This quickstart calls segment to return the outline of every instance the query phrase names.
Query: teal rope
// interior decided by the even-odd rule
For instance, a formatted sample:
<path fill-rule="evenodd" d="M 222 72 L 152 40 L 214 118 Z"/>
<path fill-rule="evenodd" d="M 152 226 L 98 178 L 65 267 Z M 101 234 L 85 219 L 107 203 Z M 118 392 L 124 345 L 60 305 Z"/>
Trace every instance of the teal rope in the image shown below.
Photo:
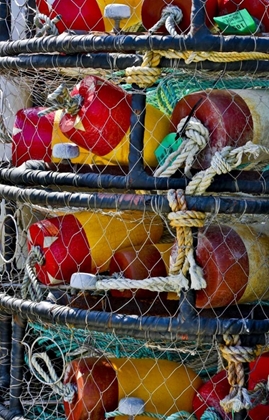
<path fill-rule="evenodd" d="M 215 408 L 211 407 L 204 412 L 200 419 L 201 420 L 222 420 L 222 417 Z"/>
<path fill-rule="evenodd" d="M 185 411 L 179 411 L 181 412 L 174 413 L 168 416 L 150 412 L 144 412 L 138 415 L 141 416 L 152 418 L 155 418 L 163 420 L 190 420 L 197 420 L 195 416 Z M 117 410 L 116 411 L 105 413 L 105 418 L 109 418 L 119 416 L 125 416 L 127 415 Z"/>

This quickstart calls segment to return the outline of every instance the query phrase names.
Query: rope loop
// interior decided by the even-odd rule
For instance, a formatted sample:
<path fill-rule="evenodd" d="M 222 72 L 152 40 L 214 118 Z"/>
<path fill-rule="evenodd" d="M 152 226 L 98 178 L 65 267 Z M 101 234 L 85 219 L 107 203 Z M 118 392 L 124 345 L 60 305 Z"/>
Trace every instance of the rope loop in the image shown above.
<path fill-rule="evenodd" d="M 202 151 L 206 146 L 208 142 L 209 138 L 209 132 L 205 126 L 195 117 L 191 117 L 188 122 L 185 129 L 185 133 L 181 144 L 177 150 L 169 155 L 166 159 L 162 166 L 157 169 L 154 174 L 155 177 L 169 177 L 175 173 L 185 162 L 185 166 L 184 171 L 186 175 L 190 178 L 192 178 L 190 171 L 192 165 L 194 160 L 200 151 Z M 185 125 L 188 117 L 184 117 L 179 123 L 177 127 L 177 132 L 180 133 Z"/>
<path fill-rule="evenodd" d="M 35 25 L 39 30 L 38 34 L 35 36 L 39 37 L 47 35 L 52 35 L 56 36 L 59 35 L 59 32 L 56 26 L 56 25 L 61 19 L 61 15 L 57 15 L 55 18 L 51 19 L 46 15 L 39 13 L 37 13 L 34 18 L 34 23 Z"/>
<path fill-rule="evenodd" d="M 82 105 L 83 101 L 83 97 L 79 94 L 71 96 L 65 84 L 66 83 L 62 83 L 55 91 L 48 95 L 48 101 L 52 103 L 52 106 L 38 113 L 39 116 L 43 116 L 55 111 L 62 109 L 67 113 L 73 116 L 77 115 Z"/>
<path fill-rule="evenodd" d="M 170 5 L 165 7 L 164 7 L 161 14 L 161 18 L 159 20 L 155 25 L 150 28 L 148 32 L 151 33 L 155 32 L 161 27 L 165 24 L 166 29 L 171 36 L 177 36 L 178 34 L 175 28 L 181 21 L 183 17 L 183 13 L 181 9 L 177 6 L 174 6 Z"/>

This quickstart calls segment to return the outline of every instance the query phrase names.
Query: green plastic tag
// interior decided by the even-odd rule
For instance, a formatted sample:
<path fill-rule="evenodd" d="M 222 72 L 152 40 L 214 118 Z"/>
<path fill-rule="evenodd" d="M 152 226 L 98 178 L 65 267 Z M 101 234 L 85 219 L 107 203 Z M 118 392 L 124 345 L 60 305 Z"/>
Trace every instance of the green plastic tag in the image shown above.
<path fill-rule="evenodd" d="M 252 17 L 246 9 L 243 9 L 227 15 L 212 18 L 215 22 L 223 33 L 228 35 L 229 34 L 235 34 L 243 35 L 253 33 L 256 31 L 257 27 L 256 23 Z"/>
<path fill-rule="evenodd" d="M 176 137 L 177 133 L 169 133 L 163 140 L 161 143 L 154 152 L 159 165 L 163 165 L 163 164 L 169 155 L 179 149 L 180 146 L 183 140 L 180 138 L 176 139 Z"/>

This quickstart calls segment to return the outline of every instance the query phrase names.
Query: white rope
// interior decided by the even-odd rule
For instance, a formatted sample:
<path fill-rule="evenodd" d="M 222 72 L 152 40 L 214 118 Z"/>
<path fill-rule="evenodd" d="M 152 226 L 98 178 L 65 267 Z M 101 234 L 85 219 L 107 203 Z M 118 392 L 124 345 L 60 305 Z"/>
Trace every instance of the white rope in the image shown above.
<path fill-rule="evenodd" d="M 39 31 L 36 36 L 40 37 L 44 35 L 53 35 L 57 36 L 59 33 L 58 28 L 57 30 L 56 23 L 57 23 L 61 20 L 61 16 L 57 15 L 54 19 L 50 19 L 47 15 L 39 13 L 37 13 L 34 19 L 34 23 L 39 30 Z"/>
<path fill-rule="evenodd" d="M 51 386 L 54 392 L 58 394 L 63 397 L 64 401 L 72 402 L 75 395 L 75 390 L 71 384 L 63 384 L 58 377 L 49 357 L 45 351 L 41 353 L 34 353 L 31 358 L 31 364 L 35 369 L 43 380 L 44 380 L 47 385 Z M 38 359 L 43 360 L 47 367 L 48 373 L 44 371 L 44 370 L 39 364 Z"/>
<path fill-rule="evenodd" d="M 210 167 L 203 171 L 201 171 L 195 175 L 189 184 L 186 188 L 186 194 L 194 195 L 199 195 L 203 194 L 213 181 L 215 175 L 219 175 L 227 173 L 239 167 L 240 165 L 245 164 L 245 171 L 249 167 L 253 168 L 254 164 L 259 166 L 262 161 L 266 165 L 269 160 L 269 148 L 261 145 L 255 144 L 250 141 L 243 146 L 236 148 L 229 146 L 224 147 L 221 151 L 215 153 L 215 154 L 212 158 Z M 247 161 L 243 161 L 245 157 L 247 157 Z"/>
<path fill-rule="evenodd" d="M 183 14 L 181 9 L 177 6 L 167 6 L 162 10 L 161 17 L 159 20 L 154 26 L 150 28 L 148 32 L 151 33 L 156 32 L 161 26 L 165 25 L 166 28 L 168 32 L 171 36 L 177 36 L 178 34 L 175 28 L 176 25 L 180 23 L 183 17 Z"/>
<path fill-rule="evenodd" d="M 191 117 L 187 124 L 184 137 L 179 149 L 169 155 L 165 161 L 162 166 L 157 169 L 154 174 L 155 177 L 169 177 L 175 173 L 185 162 L 184 172 L 190 179 L 191 177 L 190 169 L 197 154 L 206 147 L 209 139 L 209 132 L 205 126 L 195 117 Z M 188 117 L 184 117 L 180 122 L 177 127 L 177 132 L 180 132 L 186 121 Z"/>
<path fill-rule="evenodd" d="M 170 275 L 166 277 L 152 277 L 148 279 L 140 280 L 134 280 L 122 277 L 114 278 L 107 278 L 100 280 L 97 279 L 95 284 L 92 286 L 94 290 L 103 290 L 101 291 L 134 289 L 135 290 L 140 289 L 159 292 L 174 292 L 179 294 L 182 288 L 188 288 L 188 281 L 186 277 L 181 273 L 177 275 Z"/>
<path fill-rule="evenodd" d="M 38 280 L 35 274 L 34 267 L 36 263 L 40 265 L 44 264 L 44 257 L 40 247 L 34 245 L 28 255 L 25 265 L 25 272 L 21 288 L 21 298 L 26 299 L 29 292 L 32 300 L 39 302 L 43 300 L 43 293 Z"/>

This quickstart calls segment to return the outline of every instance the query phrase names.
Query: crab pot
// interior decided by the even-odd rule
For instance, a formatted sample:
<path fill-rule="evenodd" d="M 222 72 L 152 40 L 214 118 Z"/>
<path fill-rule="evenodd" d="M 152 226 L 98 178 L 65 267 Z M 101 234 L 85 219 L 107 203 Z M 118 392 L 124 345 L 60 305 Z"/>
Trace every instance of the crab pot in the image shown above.
<path fill-rule="evenodd" d="M 268 139 L 269 119 L 268 106 L 269 94 L 265 89 L 249 90 L 244 89 L 240 90 L 216 90 L 195 92 L 182 98 L 176 105 L 173 111 L 171 119 L 171 131 L 175 131 L 177 126 L 181 119 L 189 115 L 193 107 L 201 100 L 201 102 L 194 112 L 194 116 L 209 130 L 209 141 L 204 150 L 200 152 L 193 166 L 198 169 L 205 169 L 210 166 L 211 160 L 216 151 L 219 151 L 226 146 L 239 147 L 244 145 L 249 141 L 266 146 L 268 146 Z"/>
<path fill-rule="evenodd" d="M 73 360 L 67 367 L 64 379 L 64 384 L 71 383 L 77 390 L 72 403 L 64 402 L 66 416 L 68 420 L 99 420 L 105 417 L 105 413 L 116 410 L 121 399 L 130 396 L 142 399 L 145 403 L 145 411 L 157 414 L 169 415 L 182 410 L 191 411 L 193 397 L 197 389 L 202 383 L 201 378 L 191 369 L 172 361 L 147 359 L 113 358 L 109 359 L 101 358 L 84 358 L 86 359 Z M 136 420 L 141 420 L 145 417 L 137 415 Z M 120 417 L 125 419 L 129 417 Z"/>
<path fill-rule="evenodd" d="M 121 213 L 115 213 L 115 217 L 111 216 L 111 212 L 99 214 L 83 211 L 72 214 L 67 214 L 49 219 L 45 219 L 31 225 L 28 231 L 28 249 L 31 250 L 33 246 L 39 246 L 44 256 L 46 262 L 42 265 L 36 264 L 36 269 L 37 277 L 42 283 L 50 285 L 65 283 L 69 283 L 72 274 L 79 271 L 90 272 L 94 273 L 107 271 L 112 254 L 118 249 L 133 245 L 145 243 L 157 242 L 161 237 L 163 230 L 163 226 L 160 217 L 143 215 L 137 211 L 125 211 Z"/>

